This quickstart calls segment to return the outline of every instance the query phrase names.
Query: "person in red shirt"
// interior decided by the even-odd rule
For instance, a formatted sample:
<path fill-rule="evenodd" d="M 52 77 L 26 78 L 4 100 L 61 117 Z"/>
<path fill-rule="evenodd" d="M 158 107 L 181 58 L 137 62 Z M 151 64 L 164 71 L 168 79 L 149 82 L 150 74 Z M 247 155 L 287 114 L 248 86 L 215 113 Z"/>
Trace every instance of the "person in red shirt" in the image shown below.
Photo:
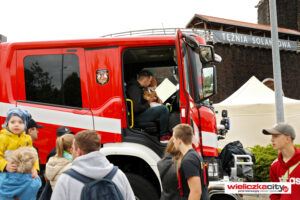
<path fill-rule="evenodd" d="M 267 135 L 271 135 L 272 137 L 271 141 L 274 149 L 280 151 L 277 159 L 271 164 L 270 171 L 270 178 L 271 182 L 291 182 L 292 187 L 291 190 L 291 194 L 271 194 L 270 197 L 271 200 L 295 200 L 300 198 L 300 150 L 294 146 L 293 142 L 296 136 L 295 132 L 292 126 L 286 123 L 280 123 L 269 129 L 263 129 L 263 134 Z"/>

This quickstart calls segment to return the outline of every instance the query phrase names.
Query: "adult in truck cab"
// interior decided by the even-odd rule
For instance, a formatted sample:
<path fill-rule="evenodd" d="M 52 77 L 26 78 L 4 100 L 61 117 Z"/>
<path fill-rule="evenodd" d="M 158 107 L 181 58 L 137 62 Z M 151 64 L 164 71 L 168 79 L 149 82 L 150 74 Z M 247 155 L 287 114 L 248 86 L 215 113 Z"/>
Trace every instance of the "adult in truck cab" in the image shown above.
<path fill-rule="evenodd" d="M 144 90 L 150 85 L 152 77 L 152 73 L 146 70 L 143 70 L 138 73 L 137 79 L 133 79 L 129 81 L 127 92 L 128 95 L 131 100 L 132 98 L 133 104 L 133 110 L 135 118 L 133 119 L 137 122 L 148 122 L 153 121 L 159 118 L 160 122 L 160 140 L 162 143 L 166 143 L 171 138 L 167 134 L 169 119 L 169 112 L 168 108 L 164 105 L 154 107 L 150 107 L 149 103 L 146 101 L 149 99 L 144 99 Z"/>

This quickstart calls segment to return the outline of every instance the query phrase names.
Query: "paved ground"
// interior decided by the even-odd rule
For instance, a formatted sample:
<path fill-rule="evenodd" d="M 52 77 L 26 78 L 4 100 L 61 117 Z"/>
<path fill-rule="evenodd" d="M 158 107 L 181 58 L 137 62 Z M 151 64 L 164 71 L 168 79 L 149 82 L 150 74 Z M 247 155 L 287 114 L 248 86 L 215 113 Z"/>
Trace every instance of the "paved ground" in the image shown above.
<path fill-rule="evenodd" d="M 260 194 L 262 195 L 244 195 L 243 198 L 245 200 L 269 200 L 269 195 L 265 194 Z"/>

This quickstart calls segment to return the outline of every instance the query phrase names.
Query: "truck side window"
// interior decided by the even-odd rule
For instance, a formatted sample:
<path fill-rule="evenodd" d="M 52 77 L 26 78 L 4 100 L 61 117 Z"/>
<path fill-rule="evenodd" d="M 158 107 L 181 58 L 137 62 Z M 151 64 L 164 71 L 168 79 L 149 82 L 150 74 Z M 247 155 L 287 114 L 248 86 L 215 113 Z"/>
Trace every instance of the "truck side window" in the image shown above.
<path fill-rule="evenodd" d="M 26 56 L 24 59 L 25 88 L 26 92 L 26 100 L 29 101 L 53 104 L 76 107 L 82 107 L 81 86 L 80 82 L 79 61 L 78 56 L 74 54 L 55 54 L 51 55 L 38 55 Z"/>
<path fill-rule="evenodd" d="M 190 83 L 191 85 L 190 76 L 190 66 L 188 54 L 187 49 L 185 43 L 182 42 L 182 46 L 183 56 L 184 65 L 185 81 L 185 88 L 187 92 L 191 95 L 191 87 Z"/>

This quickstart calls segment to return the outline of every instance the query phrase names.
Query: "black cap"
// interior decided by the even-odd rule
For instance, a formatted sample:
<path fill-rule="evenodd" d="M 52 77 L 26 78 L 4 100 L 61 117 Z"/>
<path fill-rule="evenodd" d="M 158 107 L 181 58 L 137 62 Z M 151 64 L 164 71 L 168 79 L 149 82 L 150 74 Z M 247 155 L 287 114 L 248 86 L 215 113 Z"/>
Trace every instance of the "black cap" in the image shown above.
<path fill-rule="evenodd" d="M 64 126 L 58 128 L 56 133 L 57 137 L 59 137 L 65 134 L 74 134 L 74 132 L 73 132 L 68 128 Z"/>
<path fill-rule="evenodd" d="M 39 128 L 43 128 L 43 126 L 42 125 L 38 125 L 33 119 L 30 119 L 28 122 L 27 126 L 27 130 L 34 127 Z"/>

